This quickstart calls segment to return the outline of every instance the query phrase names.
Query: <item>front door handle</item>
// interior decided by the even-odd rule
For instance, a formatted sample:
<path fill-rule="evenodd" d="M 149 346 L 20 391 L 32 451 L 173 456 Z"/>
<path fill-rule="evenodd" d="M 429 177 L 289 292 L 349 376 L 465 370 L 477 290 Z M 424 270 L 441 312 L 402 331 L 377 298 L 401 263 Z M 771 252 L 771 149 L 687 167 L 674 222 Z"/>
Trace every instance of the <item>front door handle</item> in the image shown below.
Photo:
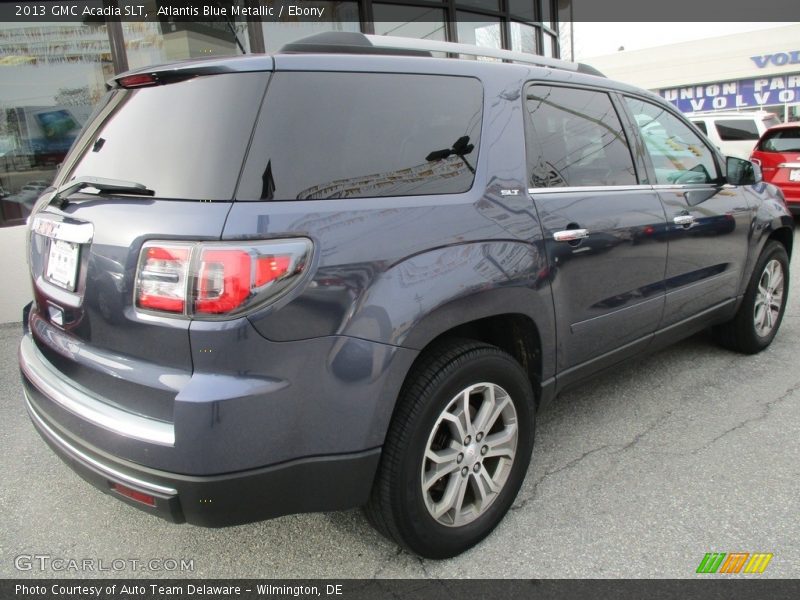
<path fill-rule="evenodd" d="M 695 220 L 694 216 L 690 215 L 679 215 L 674 217 L 673 221 L 676 225 L 683 226 L 690 226 L 694 224 Z"/>
<path fill-rule="evenodd" d="M 567 242 L 577 241 L 588 237 L 589 233 L 588 229 L 568 229 L 566 230 L 558 231 L 553 234 L 554 241 Z"/>

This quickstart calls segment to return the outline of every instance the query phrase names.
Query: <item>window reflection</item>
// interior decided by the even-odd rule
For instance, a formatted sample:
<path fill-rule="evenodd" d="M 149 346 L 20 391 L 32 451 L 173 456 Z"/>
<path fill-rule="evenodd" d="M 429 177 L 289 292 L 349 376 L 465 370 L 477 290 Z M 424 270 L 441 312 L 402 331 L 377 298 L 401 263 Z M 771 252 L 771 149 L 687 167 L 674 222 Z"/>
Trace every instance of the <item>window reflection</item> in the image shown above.
<path fill-rule="evenodd" d="M 511 45 L 512 50 L 536 54 L 536 30 L 533 26 L 521 23 L 514 22 L 510 23 Z"/>
<path fill-rule="evenodd" d="M 470 21 L 475 18 L 467 13 L 458 12 L 458 37 L 459 43 L 471 44 L 481 47 L 498 48 L 502 48 L 502 42 L 500 20 L 496 19 L 487 18 L 483 21 Z"/>
<path fill-rule="evenodd" d="M 159 22 L 141 22 L 125 21 L 121 23 L 129 68 L 133 69 L 183 59 L 216 56 L 236 56 L 250 51 L 248 34 L 245 20 L 226 20 L 221 18 L 214 21 L 178 21 L 170 19 Z M 157 13 L 157 8 L 155 0 L 145 0 L 140 2 L 148 13 Z"/>
<path fill-rule="evenodd" d="M 583 90 L 543 86 L 531 86 L 527 93 L 527 108 L 529 119 L 526 137 L 530 183 L 532 187 L 548 187 L 618 185 L 635 184 L 636 178 L 633 162 L 619 118 L 607 94 Z"/>
<path fill-rule="evenodd" d="M 717 175 L 715 162 L 711 151 L 687 125 L 669 113 L 662 107 L 637 99 L 626 97 L 626 101 L 640 131 L 655 170 L 656 180 L 658 184 L 678 184 L 709 183 L 716 179 Z"/>
<path fill-rule="evenodd" d="M 384 35 L 443 41 L 446 40 L 446 30 L 443 10 L 434 8 L 392 5 L 373 4 L 373 12 L 375 21 L 374 26 L 376 35 Z"/>
<path fill-rule="evenodd" d="M 38 196 L 52 181 L 59 165 L 104 92 L 104 81 L 113 74 L 106 24 L 50 23 L 16 23 L 0 22 L 0 46 L 3 50 L 0 66 L 0 226 L 18 225 L 24 222 Z"/>
<path fill-rule="evenodd" d="M 292 20 L 285 18 L 278 22 L 264 20 L 261 24 L 266 52 L 276 52 L 284 45 L 299 39 L 323 32 L 332 31 L 360 32 L 358 3 L 351 1 L 308 1 L 303 3 L 305 9 L 314 7 L 322 9 L 322 17 L 311 21 L 297 17 Z M 274 2 L 263 2 L 263 4 L 274 4 Z"/>
<path fill-rule="evenodd" d="M 278 200 L 368 197 L 461 193 L 471 188 L 478 153 L 482 108 L 482 90 L 479 81 L 470 78 L 405 75 L 321 73 L 278 73 L 272 79 L 239 188 L 238 197 L 245 200 Z"/>

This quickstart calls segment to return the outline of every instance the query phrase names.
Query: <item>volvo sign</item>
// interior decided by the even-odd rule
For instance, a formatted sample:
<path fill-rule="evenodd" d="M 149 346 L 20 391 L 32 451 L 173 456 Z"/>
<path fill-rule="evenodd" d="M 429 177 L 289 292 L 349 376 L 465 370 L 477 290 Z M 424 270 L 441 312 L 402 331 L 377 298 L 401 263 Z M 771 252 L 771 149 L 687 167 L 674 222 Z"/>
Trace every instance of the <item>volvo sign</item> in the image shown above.
<path fill-rule="evenodd" d="M 772 105 L 800 103 L 800 74 L 790 74 L 777 76 L 712 83 L 659 90 L 660 95 L 675 105 L 683 112 L 689 112 L 746 108 L 756 108 Z"/>
<path fill-rule="evenodd" d="M 775 66 L 784 66 L 790 64 L 800 64 L 800 50 L 783 52 L 750 57 L 757 67 L 762 69 L 771 64 Z"/>

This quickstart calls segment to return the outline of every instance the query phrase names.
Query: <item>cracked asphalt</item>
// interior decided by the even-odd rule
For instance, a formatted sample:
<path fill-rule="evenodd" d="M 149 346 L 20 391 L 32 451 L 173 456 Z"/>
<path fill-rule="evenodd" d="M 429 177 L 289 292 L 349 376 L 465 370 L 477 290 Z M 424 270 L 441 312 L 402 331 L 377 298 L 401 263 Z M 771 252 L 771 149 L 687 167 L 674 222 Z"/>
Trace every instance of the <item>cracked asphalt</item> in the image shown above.
<path fill-rule="evenodd" d="M 487 540 L 458 558 L 442 561 L 421 560 L 375 534 L 358 511 L 289 516 L 261 523 L 216 530 L 167 523 L 137 511 L 91 488 L 57 459 L 36 434 L 23 409 L 15 357 L 20 325 L 0 325 L 0 467 L 3 473 L 0 494 L 0 577 L 82 576 L 147 577 L 372 578 L 521 578 L 692 577 L 705 552 L 770 552 L 775 555 L 762 577 L 800 578 L 800 308 L 800 272 L 794 256 L 795 275 L 781 331 L 770 349 L 756 356 L 741 356 L 716 347 L 708 334 L 701 334 L 602 376 L 563 395 L 538 415 L 534 455 L 526 480 L 512 510 Z M 108 567 L 113 560 L 193 559 L 194 571 L 135 571 L 130 567 L 96 573 L 15 568 L 15 558 L 21 554 L 101 561 Z"/>

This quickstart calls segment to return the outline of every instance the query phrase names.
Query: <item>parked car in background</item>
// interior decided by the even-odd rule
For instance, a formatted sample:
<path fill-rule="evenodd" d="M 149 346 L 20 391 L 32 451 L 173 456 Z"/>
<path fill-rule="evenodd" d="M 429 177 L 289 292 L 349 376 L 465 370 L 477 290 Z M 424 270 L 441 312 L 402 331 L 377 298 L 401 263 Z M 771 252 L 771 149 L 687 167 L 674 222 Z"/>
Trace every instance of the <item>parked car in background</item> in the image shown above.
<path fill-rule="evenodd" d="M 276 55 L 191 61 L 120 74 L 111 82 L 104 110 L 85 127 L 57 175 L 55 190 L 43 193 L 30 219 L 29 261 L 35 301 L 26 308 L 19 356 L 26 406 L 38 432 L 69 465 L 106 494 L 172 521 L 217 527 L 299 512 L 365 507 L 368 519 L 381 533 L 422 557 L 443 558 L 460 553 L 488 535 L 510 508 L 526 475 L 533 447 L 536 411 L 563 390 L 618 364 L 712 326 L 724 346 L 747 354 L 764 350 L 778 332 L 786 305 L 794 223 L 776 187 L 764 184 L 752 162 L 720 154 L 672 105 L 650 92 L 607 79 L 589 67 L 532 55 L 423 40 L 330 33 L 295 42 Z M 482 55 L 523 64 L 423 57 L 424 51 Z"/>
<path fill-rule="evenodd" d="M 773 113 L 764 111 L 750 112 L 741 112 L 727 111 L 725 112 L 693 113 L 686 114 L 690 121 L 705 133 L 710 140 L 717 146 L 724 155 L 733 156 L 740 158 L 748 158 L 760 136 L 769 128 L 780 123 L 778 117 Z"/>
<path fill-rule="evenodd" d="M 760 165 L 763 173 L 764 180 L 774 184 L 780 188 L 784 195 L 787 205 L 794 215 L 800 215 L 800 123 L 795 122 L 775 126 L 766 131 L 759 140 L 751 156 L 752 162 Z"/>

